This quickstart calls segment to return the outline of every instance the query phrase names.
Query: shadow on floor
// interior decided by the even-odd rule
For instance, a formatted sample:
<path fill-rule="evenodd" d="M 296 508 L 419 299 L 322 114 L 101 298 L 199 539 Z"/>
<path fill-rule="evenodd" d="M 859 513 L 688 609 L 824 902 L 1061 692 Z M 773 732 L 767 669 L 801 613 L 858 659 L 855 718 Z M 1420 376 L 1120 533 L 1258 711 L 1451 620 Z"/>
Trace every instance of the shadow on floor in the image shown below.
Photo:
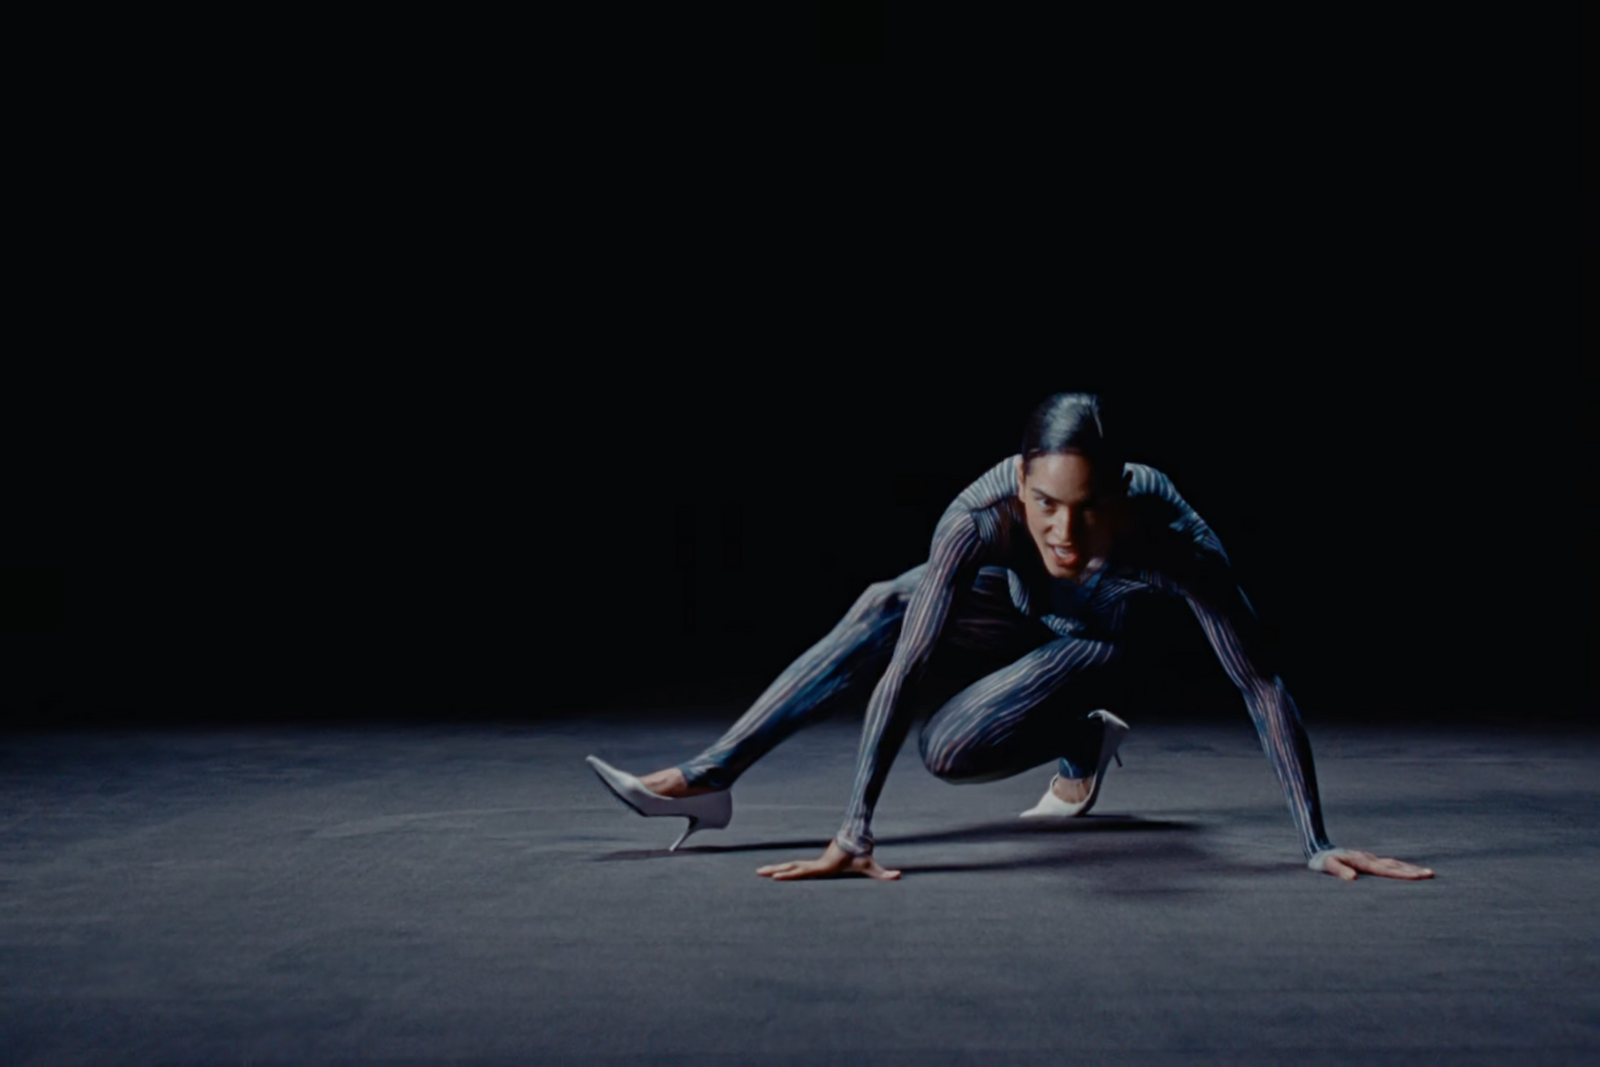
<path fill-rule="evenodd" d="M 1195 832 L 1200 828 L 1195 824 L 1163 820 L 1141 819 L 1129 816 L 1090 816 L 1070 819 L 1046 819 L 984 823 L 945 831 L 877 838 L 877 846 L 898 846 L 929 843 L 978 842 L 1060 835 L 1098 834 L 1114 832 Z M 684 846 L 674 852 L 665 848 L 620 850 L 593 857 L 597 862 L 648 859 L 687 854 L 714 854 L 826 848 L 832 839 L 806 838 L 777 841 L 750 842 L 734 845 L 697 844 Z M 976 869 L 993 869 L 1007 864 L 980 864 Z"/>

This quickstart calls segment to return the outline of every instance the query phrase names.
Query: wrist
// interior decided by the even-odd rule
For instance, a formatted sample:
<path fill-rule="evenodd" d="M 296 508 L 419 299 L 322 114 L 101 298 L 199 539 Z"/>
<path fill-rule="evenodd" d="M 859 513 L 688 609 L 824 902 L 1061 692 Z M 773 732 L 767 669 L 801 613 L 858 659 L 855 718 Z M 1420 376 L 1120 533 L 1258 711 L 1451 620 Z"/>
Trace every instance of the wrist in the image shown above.
<path fill-rule="evenodd" d="M 872 847 L 870 842 L 864 843 L 847 839 L 842 836 L 835 836 L 830 846 L 848 855 L 858 857 L 871 855 Z"/>
<path fill-rule="evenodd" d="M 1351 850 L 1331 846 L 1319 850 L 1308 857 L 1307 866 L 1314 871 L 1326 872 L 1326 861 L 1332 857 L 1341 857 L 1351 854 Z"/>

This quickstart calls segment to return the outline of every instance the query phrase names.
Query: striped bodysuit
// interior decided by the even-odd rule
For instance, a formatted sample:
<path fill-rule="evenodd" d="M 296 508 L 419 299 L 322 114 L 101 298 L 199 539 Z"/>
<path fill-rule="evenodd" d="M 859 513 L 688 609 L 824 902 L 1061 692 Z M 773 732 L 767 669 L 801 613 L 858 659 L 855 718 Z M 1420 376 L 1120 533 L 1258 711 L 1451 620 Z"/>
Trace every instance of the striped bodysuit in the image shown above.
<path fill-rule="evenodd" d="M 1115 704 L 1128 606 L 1144 595 L 1181 597 L 1195 614 L 1227 674 L 1240 691 L 1289 807 L 1307 857 L 1331 848 L 1322 821 L 1310 748 L 1293 701 L 1278 676 L 1265 668 L 1256 615 L 1230 575 L 1228 558 L 1215 535 L 1159 470 L 1133 462 L 1126 465 L 1133 522 L 1105 559 L 1095 560 L 1074 580 L 1052 578 L 1043 567 L 1019 500 L 1014 456 L 991 468 L 953 501 L 936 526 L 927 563 L 868 589 L 833 630 L 786 669 L 721 739 L 680 768 L 690 784 L 725 788 L 759 757 L 797 729 L 822 717 L 839 694 L 875 679 L 866 711 L 852 792 L 836 843 L 856 856 L 873 850 L 870 820 L 894 758 L 920 710 L 932 710 L 919 736 L 922 755 L 931 772 L 953 782 L 991 782 L 1058 758 L 1062 777 L 1081 778 L 1093 772 L 1102 727 L 1086 711 Z"/>

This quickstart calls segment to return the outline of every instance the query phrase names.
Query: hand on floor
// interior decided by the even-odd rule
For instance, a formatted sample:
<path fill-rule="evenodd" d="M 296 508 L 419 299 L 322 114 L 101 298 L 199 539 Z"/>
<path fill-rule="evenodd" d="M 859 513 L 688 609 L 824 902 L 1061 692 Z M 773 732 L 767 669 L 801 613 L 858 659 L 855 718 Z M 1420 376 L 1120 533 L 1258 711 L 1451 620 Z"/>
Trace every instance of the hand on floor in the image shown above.
<path fill-rule="evenodd" d="M 1358 872 L 1377 876 L 1409 880 L 1429 879 L 1435 876 L 1433 870 L 1391 858 L 1380 858 L 1371 853 L 1357 850 L 1338 849 L 1321 855 L 1321 866 L 1314 868 L 1347 880 L 1356 880 Z"/>
<path fill-rule="evenodd" d="M 836 877 L 853 874 L 884 880 L 898 880 L 902 873 L 898 870 L 888 870 L 878 864 L 872 854 L 855 856 L 841 849 L 836 842 L 831 842 L 820 859 L 809 861 L 791 861 L 764 866 L 758 869 L 757 874 L 777 880 Z"/>

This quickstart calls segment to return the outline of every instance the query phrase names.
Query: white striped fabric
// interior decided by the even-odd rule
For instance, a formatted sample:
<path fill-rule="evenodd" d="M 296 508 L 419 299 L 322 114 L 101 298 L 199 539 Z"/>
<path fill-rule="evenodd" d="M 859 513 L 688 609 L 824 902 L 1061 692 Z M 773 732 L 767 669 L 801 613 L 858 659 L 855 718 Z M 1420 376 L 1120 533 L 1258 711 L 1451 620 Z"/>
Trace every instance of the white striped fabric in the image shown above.
<path fill-rule="evenodd" d="M 1128 463 L 1130 498 L 1160 504 L 1167 529 L 1189 547 L 1187 559 L 1154 553 L 1163 565 L 1155 568 L 1134 546 L 1125 556 L 1116 548 L 1104 569 L 1066 596 L 1046 579 L 1020 507 L 1014 457 L 1007 457 L 961 493 L 937 524 L 927 564 L 918 570 L 888 662 L 868 701 L 852 792 L 836 842 L 845 851 L 860 855 L 872 850 L 871 818 L 890 766 L 911 724 L 900 699 L 903 689 L 922 670 L 943 633 L 959 591 L 970 590 L 982 567 L 1005 567 L 1011 602 L 1021 615 L 1037 619 L 1059 636 L 970 687 L 933 719 L 923 745 L 935 773 L 949 770 L 1016 731 L 1020 722 L 1071 675 L 1105 665 L 1115 656 L 1128 596 L 1151 592 L 1182 597 L 1193 610 L 1231 680 L 1239 689 L 1288 804 L 1306 856 L 1332 847 L 1324 832 L 1310 747 L 1296 708 L 1281 680 L 1260 668 L 1254 615 L 1246 598 L 1228 576 L 1228 559 L 1219 540 L 1161 472 L 1142 464 Z M 863 649 L 847 630 L 838 629 L 809 653 L 811 671 L 829 674 L 828 661 Z M 786 694 L 770 692 L 763 715 L 748 715 L 734 728 L 752 732 L 784 721 L 785 735 L 799 724 L 799 716 L 782 714 Z M 881 662 L 886 629 L 881 620 L 901 615 L 855 611 L 855 627 L 876 616 L 876 656 L 856 657 Z M 1045 751 L 1026 756 L 1030 767 L 1056 755 Z M 881 598 L 893 593 L 893 582 L 874 587 Z M 704 765 L 694 764 L 699 779 L 709 781 Z M 802 679 L 790 679 L 790 691 L 803 689 Z M 847 672 L 834 672 L 841 685 Z"/>

